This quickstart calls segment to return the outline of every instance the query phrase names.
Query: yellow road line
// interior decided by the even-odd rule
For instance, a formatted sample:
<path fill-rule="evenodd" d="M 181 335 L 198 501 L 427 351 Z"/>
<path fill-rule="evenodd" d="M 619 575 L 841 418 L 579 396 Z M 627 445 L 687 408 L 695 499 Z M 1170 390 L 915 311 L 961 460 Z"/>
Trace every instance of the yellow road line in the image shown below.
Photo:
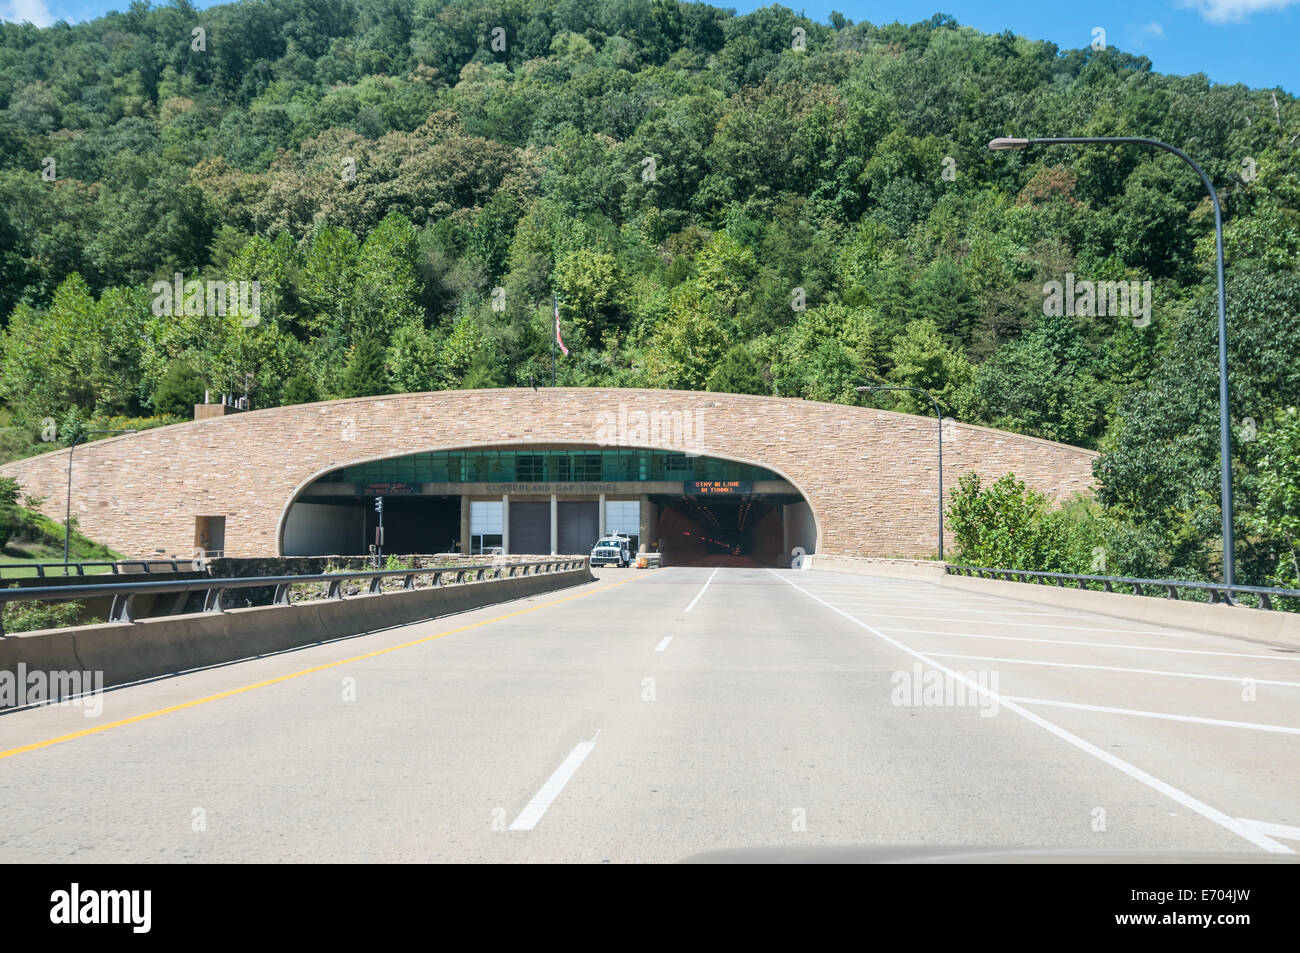
<path fill-rule="evenodd" d="M 0 760 L 20 754 L 45 748 L 53 745 L 140 722 L 254 690 L 329 669 L 358 662 L 441 638 L 445 636 L 491 624 L 628 584 L 637 579 L 627 579 L 622 581 L 488 619 L 464 625 L 431 635 L 346 659 L 320 665 L 161 709 L 41 741 L 1 751 Z"/>

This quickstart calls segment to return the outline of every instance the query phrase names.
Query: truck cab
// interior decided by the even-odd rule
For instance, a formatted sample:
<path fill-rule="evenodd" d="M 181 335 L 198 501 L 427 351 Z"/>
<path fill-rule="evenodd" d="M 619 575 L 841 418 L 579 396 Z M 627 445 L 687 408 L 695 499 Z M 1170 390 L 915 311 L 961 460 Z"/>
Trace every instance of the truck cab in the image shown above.
<path fill-rule="evenodd" d="M 589 561 L 591 566 L 604 565 L 615 565 L 621 568 L 627 567 L 631 563 L 632 557 L 629 547 L 630 541 L 628 537 L 613 535 L 609 535 L 599 538 L 591 551 Z"/>

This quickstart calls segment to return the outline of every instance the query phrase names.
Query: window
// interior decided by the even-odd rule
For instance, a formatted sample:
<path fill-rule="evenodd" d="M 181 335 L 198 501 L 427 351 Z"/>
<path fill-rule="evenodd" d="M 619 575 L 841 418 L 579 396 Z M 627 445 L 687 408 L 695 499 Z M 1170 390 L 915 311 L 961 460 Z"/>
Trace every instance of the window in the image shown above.
<path fill-rule="evenodd" d="M 640 513 L 640 502 L 635 500 L 627 501 L 606 500 L 605 531 L 608 535 L 625 536 L 629 538 L 629 550 L 635 553 L 639 547 Z"/>
<path fill-rule="evenodd" d="M 544 457 L 540 454 L 521 454 L 516 457 L 517 481 L 522 482 L 543 482 L 545 478 L 544 467 Z"/>
<path fill-rule="evenodd" d="M 470 501 L 470 512 L 471 554 L 490 553 L 503 545 L 504 508 L 501 501 Z"/>

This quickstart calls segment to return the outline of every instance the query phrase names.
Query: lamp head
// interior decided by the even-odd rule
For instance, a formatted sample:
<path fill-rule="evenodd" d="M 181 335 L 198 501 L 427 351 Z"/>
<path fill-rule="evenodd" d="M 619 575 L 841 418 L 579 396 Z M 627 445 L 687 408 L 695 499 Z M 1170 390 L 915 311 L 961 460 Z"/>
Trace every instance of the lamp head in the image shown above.
<path fill-rule="evenodd" d="M 1016 150 L 1024 149 L 1029 144 L 1030 140 L 1026 138 L 999 137 L 990 141 L 988 145 L 990 149 L 995 151 Z"/>

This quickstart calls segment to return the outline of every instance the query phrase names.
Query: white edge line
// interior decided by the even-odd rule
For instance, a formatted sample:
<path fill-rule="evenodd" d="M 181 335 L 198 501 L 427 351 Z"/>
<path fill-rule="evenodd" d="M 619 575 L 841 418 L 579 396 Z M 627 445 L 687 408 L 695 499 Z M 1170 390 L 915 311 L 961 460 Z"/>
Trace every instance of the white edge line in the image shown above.
<path fill-rule="evenodd" d="M 684 611 L 690 613 L 703 595 L 721 567 L 716 567 L 713 572 L 695 597 Z"/>
<path fill-rule="evenodd" d="M 1155 652 L 1260 659 L 1279 662 L 1300 662 L 1300 655 L 1288 656 L 1274 656 L 1257 654 L 1171 648 L 1163 646 L 1152 646 L 1132 645 L 1104 642 L 1095 642 L 1055 639 L 1039 639 L 1024 637 L 994 635 L 978 633 L 960 633 L 935 630 L 905 629 L 909 634 L 928 635 L 943 637 L 1011 641 L 1041 644 L 1053 644 L 1087 646 L 1094 648 L 1137 650 Z"/>
<path fill-rule="evenodd" d="M 982 620 L 970 618 L 905 615 L 888 612 L 876 612 L 875 615 L 885 618 L 929 622 L 958 622 L 969 624 L 1026 627 L 1042 630 L 1053 629 L 1068 631 L 1119 633 L 1136 636 L 1151 636 L 1187 638 L 1187 633 L 1090 626 L 1080 626 L 1064 625 L 1041 622 L 1013 622 L 1002 620 Z"/>
<path fill-rule="evenodd" d="M 1139 669 L 1122 667 L 1059 662 L 1031 659 L 1010 658 L 1003 656 L 988 656 L 941 652 L 937 653 L 930 653 L 933 658 L 944 658 L 1004 662 L 1004 663 L 1093 670 L 1224 681 L 1239 683 L 1249 681 L 1256 684 L 1286 687 L 1300 687 L 1300 682 L 1260 679 L 1253 676 L 1223 675 Z"/>
<path fill-rule="evenodd" d="M 594 747 L 595 741 L 578 743 L 564 762 L 556 770 L 510 825 L 509 830 L 529 830 L 533 829 Z"/>
<path fill-rule="evenodd" d="M 1134 716 L 1201 724 L 1249 729 L 1270 732 L 1300 735 L 1300 728 L 1284 726 L 1209 718 L 1205 717 L 1111 707 L 1065 701 L 1017 696 L 1002 696 L 1003 700 L 1030 705 L 1037 705 Z"/>
<path fill-rule="evenodd" d="M 1300 827 L 1296 827 L 1244 818 L 1237 818 L 1243 823 L 1253 827 L 1268 835 L 1291 840 L 1300 840 Z"/>
<path fill-rule="evenodd" d="M 665 650 L 672 639 L 672 636 L 666 636 L 657 646 L 654 651 L 661 652 Z"/>
<path fill-rule="evenodd" d="M 1269 837 L 1257 829 L 1222 812 L 1030 711 L 937 662 L 824 601 L 792 581 L 769 569 L 772 575 L 818 602 L 827 608 L 911 656 L 955 679 L 1083 751 L 1114 767 L 1123 773 L 1270 853 L 1293 854 L 1293 850 Z"/>

